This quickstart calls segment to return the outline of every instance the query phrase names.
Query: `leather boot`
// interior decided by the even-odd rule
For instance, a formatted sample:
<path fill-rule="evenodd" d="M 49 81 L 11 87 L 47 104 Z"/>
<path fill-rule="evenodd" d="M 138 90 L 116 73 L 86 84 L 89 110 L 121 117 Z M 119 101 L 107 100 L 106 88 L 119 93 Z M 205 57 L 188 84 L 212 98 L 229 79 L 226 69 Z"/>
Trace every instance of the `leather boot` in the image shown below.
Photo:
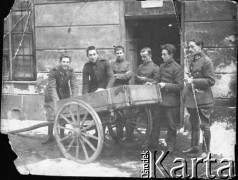
<path fill-rule="evenodd" d="M 202 158 L 206 158 L 209 152 L 210 152 L 210 148 L 211 136 L 210 127 L 209 129 L 205 129 L 203 132 L 203 137 L 204 137 L 203 139 L 202 152 L 201 156 Z"/>
<path fill-rule="evenodd" d="M 52 124 L 48 126 L 48 136 L 46 140 L 42 142 L 43 145 L 46 144 L 50 143 L 54 141 L 53 130 L 53 124 Z"/>
<path fill-rule="evenodd" d="M 191 154 L 191 155 L 196 154 L 199 152 L 199 142 L 200 134 L 200 130 L 196 131 L 198 130 L 194 131 L 193 129 L 192 133 L 191 146 L 192 147 L 187 150 L 186 150 L 182 152 L 188 155 Z"/>

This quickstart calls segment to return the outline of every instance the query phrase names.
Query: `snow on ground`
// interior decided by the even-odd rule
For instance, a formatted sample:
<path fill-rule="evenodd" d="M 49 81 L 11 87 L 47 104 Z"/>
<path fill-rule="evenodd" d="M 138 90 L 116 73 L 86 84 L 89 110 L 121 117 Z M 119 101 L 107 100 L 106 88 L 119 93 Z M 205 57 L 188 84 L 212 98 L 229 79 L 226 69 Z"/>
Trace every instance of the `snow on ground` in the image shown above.
<path fill-rule="evenodd" d="M 226 158 L 230 158 L 231 160 L 235 160 L 235 151 L 236 133 L 234 129 L 232 129 L 226 130 L 227 123 L 223 122 L 223 123 L 218 122 L 214 122 L 212 126 L 211 127 L 211 152 L 215 154 L 220 155 Z"/>
<path fill-rule="evenodd" d="M 57 176 L 87 176 L 108 177 L 129 177 L 131 173 L 121 171 L 117 168 L 114 168 L 110 167 L 110 171 L 108 167 L 104 167 L 99 163 L 80 164 L 76 162 L 62 158 L 58 158 L 56 159 L 50 159 L 44 160 L 40 162 L 28 164 L 24 166 L 22 165 L 17 167 L 18 171 L 22 174 L 29 174 L 42 175 L 47 175 L 52 176 L 57 174 Z"/>
<path fill-rule="evenodd" d="M 14 162 L 19 172 L 23 174 L 29 174 L 29 172 L 32 174 L 50 175 L 54 175 L 75 176 L 85 176 L 83 175 L 91 176 L 95 176 L 120 177 L 130 177 L 130 173 L 114 167 L 110 167 L 104 166 L 98 162 L 94 163 L 86 164 L 80 164 L 76 162 L 63 158 L 49 159 L 45 159 L 38 162 L 34 162 L 23 165 L 25 163 L 18 163 L 21 161 L 25 161 L 19 158 Z M 212 138 L 211 141 L 211 152 L 222 157 L 227 158 L 234 160 L 234 154 L 235 136 L 235 132 L 234 128 L 226 129 L 227 123 L 216 122 L 212 124 L 211 129 Z M 28 127 L 37 124 L 41 123 L 44 121 L 39 121 L 23 120 L 25 121 L 11 119 L 11 120 L 2 119 L 1 122 L 1 133 L 6 133 L 9 131 L 22 128 Z M 43 127 L 30 131 L 24 133 L 27 135 L 32 135 L 45 136 L 47 133 L 47 127 Z M 120 166 L 127 168 L 128 167 L 138 169 L 138 162 L 130 161 L 132 162 L 126 162 Z M 183 133 L 184 136 L 190 136 L 190 133 Z"/>
<path fill-rule="evenodd" d="M 5 134 L 10 131 L 18 129 L 26 128 L 31 126 L 34 125 L 44 122 L 46 122 L 47 121 L 42 121 L 28 120 L 24 120 L 8 119 L 1 119 L 1 133 Z M 47 127 L 43 127 L 36 129 L 32 131 L 25 132 L 22 134 L 27 134 L 31 135 L 35 134 L 38 135 L 43 135 L 47 134 Z"/>

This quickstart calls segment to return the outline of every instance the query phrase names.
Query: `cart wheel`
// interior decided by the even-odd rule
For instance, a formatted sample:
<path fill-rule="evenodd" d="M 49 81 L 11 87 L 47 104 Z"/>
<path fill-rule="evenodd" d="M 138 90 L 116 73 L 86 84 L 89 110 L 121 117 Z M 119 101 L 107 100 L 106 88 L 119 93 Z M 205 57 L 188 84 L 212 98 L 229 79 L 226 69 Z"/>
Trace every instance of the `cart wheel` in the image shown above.
<path fill-rule="evenodd" d="M 84 102 L 77 100 L 73 100 L 62 105 L 55 116 L 54 129 L 56 140 L 61 151 L 66 158 L 76 161 L 80 163 L 88 163 L 94 161 L 100 154 L 103 147 L 104 136 L 101 121 L 98 115 L 92 107 Z"/>
<path fill-rule="evenodd" d="M 115 121 L 115 123 L 108 127 L 110 134 L 115 141 L 120 142 L 124 145 L 127 146 L 143 145 L 144 143 L 148 138 L 151 132 L 152 128 L 152 116 L 151 111 L 149 107 L 139 107 L 139 108 L 127 110 L 129 112 L 121 111 L 117 111 L 117 118 Z"/>

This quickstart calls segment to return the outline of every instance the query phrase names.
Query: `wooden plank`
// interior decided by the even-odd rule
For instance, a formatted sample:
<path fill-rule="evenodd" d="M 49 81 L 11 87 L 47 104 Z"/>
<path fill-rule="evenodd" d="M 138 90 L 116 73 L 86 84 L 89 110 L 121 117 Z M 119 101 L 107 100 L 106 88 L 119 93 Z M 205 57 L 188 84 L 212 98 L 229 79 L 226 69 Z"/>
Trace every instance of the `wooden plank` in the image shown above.
<path fill-rule="evenodd" d="M 216 79 L 216 82 L 214 86 L 212 88 L 213 94 L 215 99 L 216 98 L 234 98 L 236 97 L 237 79 L 236 74 L 217 74 L 215 75 Z"/>
<path fill-rule="evenodd" d="M 43 51 L 37 50 L 36 53 L 36 60 L 37 58 L 36 64 L 37 68 L 37 72 L 49 72 L 49 70 L 53 67 L 57 66 L 59 63 L 59 59 L 61 55 L 62 54 L 56 51 L 49 51 L 45 50 Z M 88 59 L 86 55 L 86 50 L 84 49 L 76 50 L 72 50 L 70 49 L 66 51 L 69 56 L 71 56 L 71 61 L 72 59 L 71 66 L 72 67 L 73 67 L 76 73 L 77 72 L 82 72 L 83 67 L 86 62 L 88 62 Z M 100 58 L 108 60 L 115 58 L 115 57 L 113 49 L 105 49 L 101 50 L 98 50 L 99 56 Z"/>
<path fill-rule="evenodd" d="M 44 49 L 75 48 L 85 48 L 92 45 L 96 46 L 98 48 L 112 48 L 113 46 L 114 45 L 121 44 L 120 34 L 120 30 L 119 26 L 115 25 L 108 26 L 104 25 L 106 26 L 77 26 L 71 27 L 71 31 L 69 33 L 68 31 L 68 27 L 62 27 L 40 28 L 36 28 L 36 49 Z"/>
<path fill-rule="evenodd" d="M 185 40 L 187 41 L 191 39 L 200 39 L 204 41 L 204 47 L 232 47 L 236 46 L 237 42 L 235 37 L 237 28 L 235 22 L 185 22 Z"/>
<path fill-rule="evenodd" d="M 175 16 L 176 14 L 173 3 L 172 1 L 164 1 L 163 3 L 163 7 L 149 8 L 142 8 L 141 6 L 141 2 L 139 1 L 125 1 L 125 15 L 126 17 L 139 16 L 161 15 L 173 15 Z"/>
<path fill-rule="evenodd" d="M 185 1 L 185 21 L 235 21 L 237 18 L 237 9 L 236 5 L 234 1 L 219 1 L 215 0 L 217 1 Z"/>
<path fill-rule="evenodd" d="M 56 4 L 38 5 L 35 6 L 35 26 L 68 26 L 72 25 L 72 26 L 76 25 L 109 24 L 119 24 L 119 2 L 115 1 L 110 2 L 86 2 L 88 3 L 83 2 L 69 3 Z"/>
<path fill-rule="evenodd" d="M 237 65 L 237 48 L 206 48 L 204 49 L 207 55 L 213 60 L 214 68 L 216 73 L 236 73 Z"/>

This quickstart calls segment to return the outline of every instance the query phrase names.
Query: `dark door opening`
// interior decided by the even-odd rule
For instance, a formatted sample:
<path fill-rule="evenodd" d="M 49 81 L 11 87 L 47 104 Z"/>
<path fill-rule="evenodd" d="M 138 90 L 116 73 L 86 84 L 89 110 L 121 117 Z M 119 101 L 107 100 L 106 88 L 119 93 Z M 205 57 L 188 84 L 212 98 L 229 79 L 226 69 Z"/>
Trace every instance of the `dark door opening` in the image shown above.
<path fill-rule="evenodd" d="M 153 18 L 142 18 L 126 19 L 127 43 L 127 56 L 128 60 L 132 63 L 134 73 L 137 73 L 137 68 L 142 62 L 140 55 L 140 50 L 144 47 L 150 47 L 152 50 L 152 58 L 153 62 L 160 66 L 163 62 L 161 55 L 161 45 L 166 44 L 173 44 L 176 48 L 176 52 L 174 56 L 175 61 L 180 64 L 180 32 L 176 17 L 167 16 L 161 16 Z M 179 129 L 183 124 L 183 107 L 181 106 L 180 114 L 177 123 Z M 162 127 L 166 127 L 166 122 L 162 120 Z"/>
<path fill-rule="evenodd" d="M 127 34 L 128 39 L 135 47 L 137 56 L 135 57 L 137 58 L 132 61 L 137 61 L 137 65 L 141 64 L 142 62 L 140 56 L 140 50 L 144 47 L 150 47 L 152 50 L 152 58 L 154 62 L 158 65 L 162 64 L 163 62 L 162 58 L 161 57 L 161 45 L 166 44 L 171 44 L 175 45 L 176 49 L 176 53 L 174 56 L 175 60 L 180 64 L 180 35 L 178 26 L 176 18 L 172 18 L 170 17 L 168 18 L 164 17 L 166 18 L 140 19 L 132 19 L 126 20 L 126 25 L 128 29 L 128 33 L 129 31 L 131 32 Z"/>

